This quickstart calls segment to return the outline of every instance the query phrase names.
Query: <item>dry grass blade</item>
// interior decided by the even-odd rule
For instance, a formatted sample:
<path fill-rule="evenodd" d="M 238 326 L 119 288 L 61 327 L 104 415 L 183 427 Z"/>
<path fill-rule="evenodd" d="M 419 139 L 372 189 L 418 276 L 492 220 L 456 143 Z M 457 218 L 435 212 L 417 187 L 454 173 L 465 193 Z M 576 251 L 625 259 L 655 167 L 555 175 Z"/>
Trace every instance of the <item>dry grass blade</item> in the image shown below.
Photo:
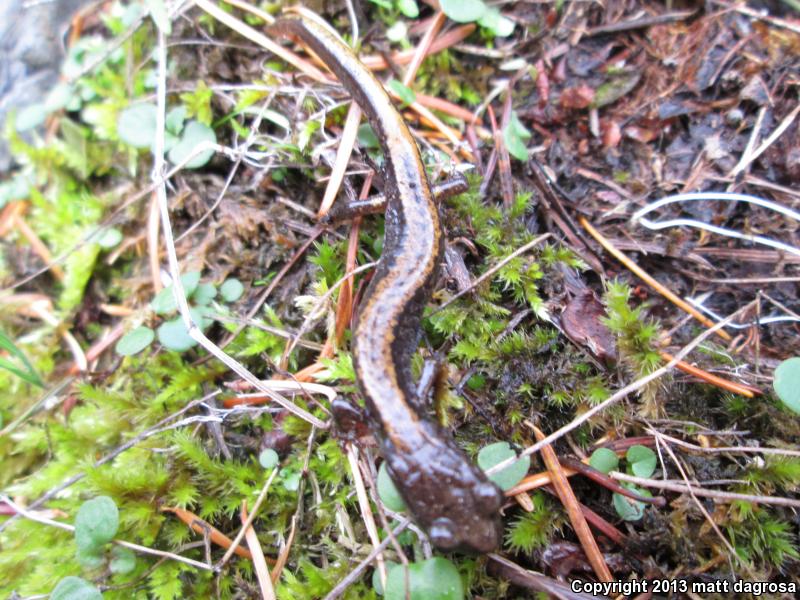
<path fill-rule="evenodd" d="M 338 193 L 345 175 L 349 161 L 356 141 L 358 130 L 362 115 L 362 111 L 356 103 L 352 101 L 350 105 L 339 143 L 332 171 L 325 190 L 321 204 L 318 211 L 318 217 L 323 217 L 328 213 Z"/>
<path fill-rule="evenodd" d="M 252 526 L 247 526 L 245 533 L 245 539 L 253 558 L 254 568 L 261 592 L 262 600 L 275 600 L 275 593 L 269 569 L 259 541 L 256 532 Z M 242 505 L 240 513 L 240 518 L 244 525 L 249 521 L 245 500 Z"/>
<path fill-rule="evenodd" d="M 558 461 L 556 454 L 548 444 L 541 448 L 541 456 L 550 473 L 553 485 L 568 515 L 573 528 L 596 575 L 601 581 L 609 582 L 614 580 L 594 537 L 591 532 L 585 517 L 563 470 Z M 539 429 L 534 427 L 534 434 L 540 443 L 545 437 Z"/>

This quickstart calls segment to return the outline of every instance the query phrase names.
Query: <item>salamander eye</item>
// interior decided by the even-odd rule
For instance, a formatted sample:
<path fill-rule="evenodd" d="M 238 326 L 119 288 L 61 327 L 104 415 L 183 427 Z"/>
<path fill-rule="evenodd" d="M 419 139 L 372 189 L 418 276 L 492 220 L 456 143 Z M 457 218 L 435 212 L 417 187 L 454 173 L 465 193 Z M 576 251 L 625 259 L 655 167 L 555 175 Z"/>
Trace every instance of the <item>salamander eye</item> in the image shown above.
<path fill-rule="evenodd" d="M 438 548 L 444 550 L 455 549 L 459 543 L 456 533 L 456 529 L 454 524 L 449 518 L 441 517 L 434 520 L 429 530 L 429 535 L 433 544 Z"/>
<path fill-rule="evenodd" d="M 476 485 L 473 489 L 476 505 L 479 511 L 484 514 L 491 514 L 495 513 L 499 510 L 502 503 L 502 497 L 496 485 L 488 481 Z"/>

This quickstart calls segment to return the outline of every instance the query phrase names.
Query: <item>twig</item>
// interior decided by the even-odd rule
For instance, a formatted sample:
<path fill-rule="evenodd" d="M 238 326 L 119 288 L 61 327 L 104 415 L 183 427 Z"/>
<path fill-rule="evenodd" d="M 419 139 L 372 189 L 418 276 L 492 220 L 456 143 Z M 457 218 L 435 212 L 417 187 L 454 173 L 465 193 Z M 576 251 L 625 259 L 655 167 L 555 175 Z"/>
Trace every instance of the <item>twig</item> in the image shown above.
<path fill-rule="evenodd" d="M 800 501 L 788 498 L 771 496 L 763 496 L 710 490 L 703 488 L 691 488 L 683 484 L 667 481 L 642 478 L 617 472 L 610 472 L 610 476 L 617 480 L 636 484 L 644 487 L 667 490 L 682 493 L 693 493 L 698 496 L 708 497 L 727 502 L 742 501 L 760 504 L 766 504 L 796 508 L 800 508 Z"/>

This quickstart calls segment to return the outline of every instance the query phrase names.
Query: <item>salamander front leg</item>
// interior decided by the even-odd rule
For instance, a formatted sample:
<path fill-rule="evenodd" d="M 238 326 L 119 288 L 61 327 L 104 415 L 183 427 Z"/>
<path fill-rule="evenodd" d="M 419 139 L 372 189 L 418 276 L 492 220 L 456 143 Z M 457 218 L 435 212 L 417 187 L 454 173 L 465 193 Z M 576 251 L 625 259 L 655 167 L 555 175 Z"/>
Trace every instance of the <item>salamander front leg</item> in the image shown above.
<path fill-rule="evenodd" d="M 351 219 L 355 217 L 370 214 L 377 214 L 385 212 L 387 202 L 384 194 L 376 194 L 368 198 L 347 203 L 339 203 L 334 205 L 328 214 L 322 217 L 321 222 L 326 224 Z M 436 200 L 441 201 L 469 190 L 468 182 L 463 174 L 458 173 L 444 181 L 432 186 L 431 190 Z"/>

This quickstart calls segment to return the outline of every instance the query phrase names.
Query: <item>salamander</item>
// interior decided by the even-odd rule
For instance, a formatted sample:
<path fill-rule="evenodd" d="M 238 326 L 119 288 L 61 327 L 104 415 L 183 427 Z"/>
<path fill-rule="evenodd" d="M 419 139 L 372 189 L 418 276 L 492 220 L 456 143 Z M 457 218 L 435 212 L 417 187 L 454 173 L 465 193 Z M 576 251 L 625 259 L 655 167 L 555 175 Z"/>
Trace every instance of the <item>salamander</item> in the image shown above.
<path fill-rule="evenodd" d="M 386 201 L 384 250 L 356 317 L 352 346 L 356 378 L 387 469 L 415 521 L 427 531 L 433 544 L 441 549 L 483 553 L 497 548 L 503 535 L 499 512 L 503 497 L 501 491 L 470 461 L 448 433 L 422 413 L 424 402 L 417 396 L 410 363 L 419 341 L 422 310 L 432 294 L 442 258 L 444 237 L 437 208 L 418 147 L 400 113 L 395 108 L 382 85 L 345 44 L 319 24 L 291 16 L 278 21 L 268 29 L 275 36 L 300 39 L 330 68 L 366 115 L 376 133 L 385 157 L 383 168 Z"/>

